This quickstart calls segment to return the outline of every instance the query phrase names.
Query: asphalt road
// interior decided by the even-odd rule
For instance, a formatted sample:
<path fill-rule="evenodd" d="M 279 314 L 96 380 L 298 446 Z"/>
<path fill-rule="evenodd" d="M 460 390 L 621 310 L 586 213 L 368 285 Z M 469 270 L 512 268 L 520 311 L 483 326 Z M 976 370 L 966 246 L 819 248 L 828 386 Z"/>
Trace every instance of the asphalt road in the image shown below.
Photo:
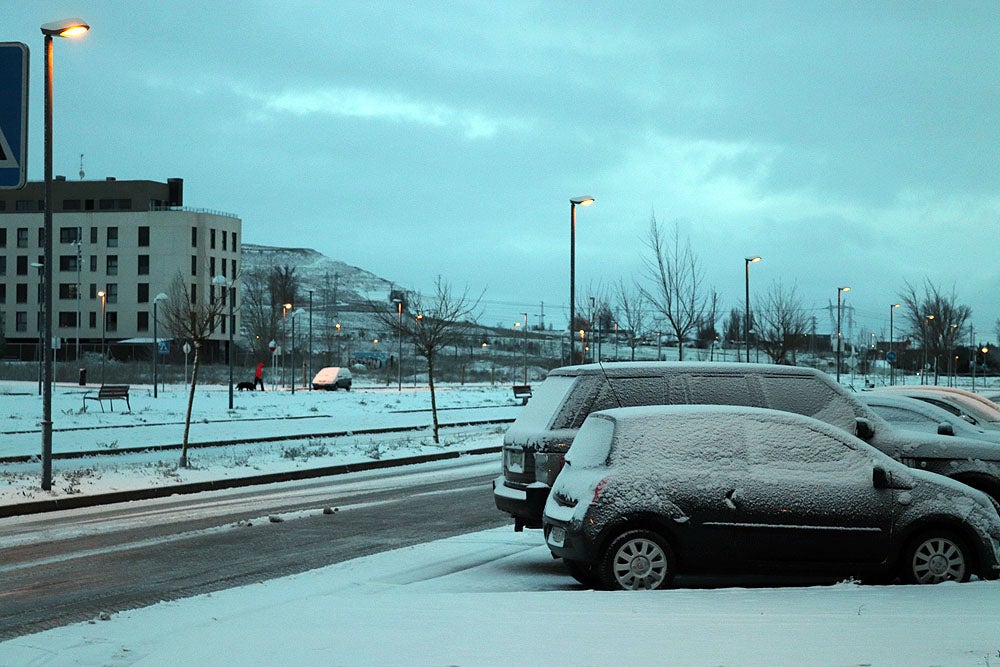
<path fill-rule="evenodd" d="M 494 507 L 489 485 L 499 469 L 495 454 L 389 470 L 128 503 L 0 520 L 0 640 L 94 618 L 100 615 L 288 575 L 382 551 L 512 523 Z"/>

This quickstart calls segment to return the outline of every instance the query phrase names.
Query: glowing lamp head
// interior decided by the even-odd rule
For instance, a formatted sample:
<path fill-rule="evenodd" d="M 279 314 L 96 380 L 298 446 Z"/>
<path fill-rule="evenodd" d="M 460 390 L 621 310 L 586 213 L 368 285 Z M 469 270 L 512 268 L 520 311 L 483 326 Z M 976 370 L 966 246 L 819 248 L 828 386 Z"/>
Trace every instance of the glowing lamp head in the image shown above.
<path fill-rule="evenodd" d="M 71 38 L 81 36 L 90 30 L 90 26 L 86 22 L 78 18 L 72 18 L 48 23 L 41 25 L 41 30 L 44 35 L 51 37 L 64 37 Z"/>

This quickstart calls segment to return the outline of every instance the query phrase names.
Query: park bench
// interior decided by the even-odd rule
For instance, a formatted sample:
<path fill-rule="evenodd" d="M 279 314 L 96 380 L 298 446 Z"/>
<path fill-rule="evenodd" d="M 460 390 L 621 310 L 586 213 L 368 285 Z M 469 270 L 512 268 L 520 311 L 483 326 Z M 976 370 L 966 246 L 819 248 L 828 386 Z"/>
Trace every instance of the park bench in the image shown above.
<path fill-rule="evenodd" d="M 124 399 L 130 412 L 131 410 L 129 399 L 129 385 L 101 385 L 96 395 L 91 396 L 89 391 L 83 396 L 85 408 L 85 400 L 95 400 L 99 402 L 103 411 L 103 401 L 108 400 L 111 406 L 111 410 L 114 411 L 113 404 L 114 399 Z"/>
<path fill-rule="evenodd" d="M 522 405 L 527 405 L 529 399 L 532 395 L 531 385 L 513 385 L 513 395 L 515 399 L 519 399 L 522 401 Z"/>

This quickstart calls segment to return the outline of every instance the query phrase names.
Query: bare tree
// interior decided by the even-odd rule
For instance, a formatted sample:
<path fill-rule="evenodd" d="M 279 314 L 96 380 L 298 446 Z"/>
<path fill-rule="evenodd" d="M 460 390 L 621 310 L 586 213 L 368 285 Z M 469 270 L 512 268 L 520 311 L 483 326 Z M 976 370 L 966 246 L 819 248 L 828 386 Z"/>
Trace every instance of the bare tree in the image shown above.
<path fill-rule="evenodd" d="M 171 283 L 168 293 L 169 299 L 163 303 L 163 320 L 167 328 L 175 338 L 190 341 L 194 349 L 193 367 L 186 413 L 180 461 L 180 467 L 188 467 L 187 453 L 191 416 L 200 363 L 202 349 L 226 310 L 229 289 L 224 287 L 220 289 L 220 298 L 213 298 L 211 294 L 198 296 L 195 285 L 190 285 L 190 292 L 182 274 L 178 272 Z M 214 286 L 209 286 L 209 290 L 214 290 Z"/>
<path fill-rule="evenodd" d="M 268 342 L 275 339 L 278 331 L 270 294 L 269 277 L 272 269 L 257 267 L 244 272 L 242 276 L 243 296 L 241 308 L 243 326 L 247 334 L 247 339 L 251 347 L 254 359 L 260 360 L 265 358 Z"/>
<path fill-rule="evenodd" d="M 745 340 L 745 322 L 744 311 L 737 308 L 732 308 L 726 320 L 724 336 L 726 346 L 734 346 L 737 352 L 737 361 L 741 360 L 740 356 Z"/>
<path fill-rule="evenodd" d="M 460 344 L 461 340 L 475 326 L 473 312 L 478 306 L 480 298 L 471 301 L 467 289 L 460 294 L 454 293 L 448 283 L 439 277 L 435 281 L 435 293 L 428 298 L 416 293 L 408 293 L 404 303 L 402 315 L 394 308 L 390 310 L 383 304 L 372 304 L 373 315 L 379 323 L 397 334 L 413 341 L 416 353 L 427 361 L 433 424 L 433 435 L 435 443 L 439 443 L 439 427 L 434 380 L 435 361 L 446 347 Z"/>
<path fill-rule="evenodd" d="M 679 359 L 683 361 L 683 343 L 695 329 L 698 323 L 702 319 L 707 306 L 707 296 L 704 292 L 703 282 L 704 278 L 700 263 L 693 252 L 688 239 L 682 239 L 677 224 L 673 225 L 669 237 L 666 236 L 653 215 L 646 241 L 648 253 L 643 259 L 647 275 L 652 285 L 649 289 L 641 288 L 642 294 L 667 321 L 678 341 Z"/>
<path fill-rule="evenodd" d="M 621 316 L 619 320 L 619 332 L 624 327 L 628 345 L 631 351 L 631 360 L 635 361 L 635 352 L 641 337 L 645 333 L 646 317 L 646 303 L 641 291 L 638 287 L 627 285 L 623 279 L 616 286 L 617 305 Z"/>
<path fill-rule="evenodd" d="M 794 352 L 804 346 L 809 319 L 805 314 L 795 286 L 786 289 L 780 281 L 774 281 L 764 296 L 755 296 L 756 306 L 754 316 L 758 345 L 771 359 L 773 363 L 789 365 L 794 363 Z"/>
<path fill-rule="evenodd" d="M 937 383 L 938 359 L 943 355 L 950 357 L 962 332 L 971 316 L 971 307 L 957 304 L 957 298 L 953 287 L 950 294 L 944 292 L 928 280 L 925 280 L 922 294 L 912 285 L 907 282 L 901 296 L 905 317 L 910 329 L 911 336 L 920 341 L 926 356 L 925 364 L 933 359 L 935 370 L 935 384 Z"/>
<path fill-rule="evenodd" d="M 719 296 L 717 292 L 713 290 L 706 303 L 706 307 L 703 315 L 696 324 L 696 347 L 703 349 L 712 346 L 719 337 L 717 329 Z"/>

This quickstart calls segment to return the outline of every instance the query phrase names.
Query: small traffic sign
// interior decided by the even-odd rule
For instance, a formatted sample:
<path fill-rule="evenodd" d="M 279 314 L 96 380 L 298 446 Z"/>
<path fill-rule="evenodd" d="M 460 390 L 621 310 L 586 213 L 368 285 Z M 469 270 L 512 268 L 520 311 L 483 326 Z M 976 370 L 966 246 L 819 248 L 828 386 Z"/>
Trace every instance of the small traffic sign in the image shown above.
<path fill-rule="evenodd" d="M 2 42 L 0 46 L 0 106 L 0 189 L 18 189 L 23 187 L 26 181 L 27 171 L 28 66 L 29 56 L 28 46 L 18 42 Z"/>
<path fill-rule="evenodd" d="M 886 357 L 887 361 L 891 362 L 895 362 L 897 358 L 897 356 L 896 352 L 891 350 L 887 352 Z"/>

